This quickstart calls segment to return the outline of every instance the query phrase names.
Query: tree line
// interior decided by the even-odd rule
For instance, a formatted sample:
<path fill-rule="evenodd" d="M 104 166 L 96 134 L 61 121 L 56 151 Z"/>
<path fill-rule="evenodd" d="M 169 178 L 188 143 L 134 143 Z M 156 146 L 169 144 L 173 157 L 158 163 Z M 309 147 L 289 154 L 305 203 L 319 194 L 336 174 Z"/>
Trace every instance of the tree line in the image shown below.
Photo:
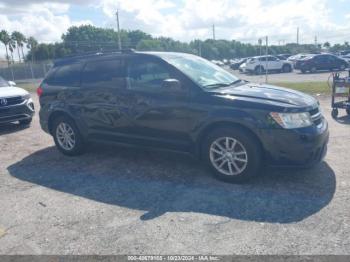
<path fill-rule="evenodd" d="M 18 56 L 18 61 L 40 61 L 61 58 L 65 56 L 88 52 L 115 50 L 118 48 L 118 33 L 112 29 L 100 28 L 91 25 L 71 26 L 66 33 L 62 35 L 62 41 L 48 44 L 44 43 L 40 43 L 33 37 L 27 37 L 20 32 L 16 31 L 9 33 L 4 30 L 0 31 L 0 39 L 6 51 L 6 58 L 9 64 L 14 63 L 14 56 Z M 122 46 L 124 48 L 132 48 L 142 51 L 164 51 L 183 52 L 196 54 L 208 59 L 228 59 L 260 55 L 265 53 L 265 47 L 241 42 L 234 40 L 215 40 L 211 39 L 203 40 L 194 40 L 188 43 L 174 40 L 175 39 L 164 37 L 154 37 L 146 33 L 139 30 L 121 30 L 120 35 Z M 269 46 L 268 54 L 279 54 L 313 53 L 321 51 L 322 47 L 332 52 L 336 52 L 342 50 L 350 49 L 349 43 L 331 45 L 328 41 L 323 46 L 311 44 L 298 44 L 292 43 L 284 45 L 275 45 Z M 23 49 L 25 45 L 28 51 L 25 56 Z"/>

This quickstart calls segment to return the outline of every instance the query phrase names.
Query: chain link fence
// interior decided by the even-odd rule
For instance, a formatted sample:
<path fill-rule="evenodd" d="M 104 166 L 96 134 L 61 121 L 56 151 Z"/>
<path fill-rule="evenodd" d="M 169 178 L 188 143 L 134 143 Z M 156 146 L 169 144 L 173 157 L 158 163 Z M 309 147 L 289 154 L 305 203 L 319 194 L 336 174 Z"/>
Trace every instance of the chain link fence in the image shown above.
<path fill-rule="evenodd" d="M 0 76 L 8 80 L 23 82 L 31 82 L 38 79 L 43 79 L 52 66 L 52 62 L 50 61 L 42 61 L 44 62 L 32 63 L 31 62 L 25 63 L 18 63 L 12 64 L 8 66 L 0 68 Z"/>

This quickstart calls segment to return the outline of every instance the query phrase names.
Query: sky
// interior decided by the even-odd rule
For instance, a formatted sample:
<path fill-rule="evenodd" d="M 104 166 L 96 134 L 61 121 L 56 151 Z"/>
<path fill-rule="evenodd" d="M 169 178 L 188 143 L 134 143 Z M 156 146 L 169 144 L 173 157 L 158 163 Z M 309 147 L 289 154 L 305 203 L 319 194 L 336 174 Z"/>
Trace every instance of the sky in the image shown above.
<path fill-rule="evenodd" d="M 27 36 L 33 36 L 41 42 L 52 42 L 59 41 L 68 28 L 73 25 L 91 24 L 96 26 L 108 28 L 116 28 L 115 10 L 119 9 L 121 28 L 126 29 L 139 29 L 155 36 L 165 36 L 184 41 L 190 41 L 194 39 L 206 39 L 212 37 L 212 24 L 215 24 L 217 39 L 233 39 L 251 43 L 257 43 L 259 38 L 268 35 L 271 44 L 296 42 L 296 33 L 298 26 L 300 30 L 300 43 L 314 43 L 316 35 L 319 43 L 329 42 L 333 44 L 339 42 L 350 41 L 350 9 L 349 0 L 209 0 L 61 0 L 51 1 L 29 0 L 0 0 L 0 29 L 11 31 L 17 30 L 22 32 Z"/>

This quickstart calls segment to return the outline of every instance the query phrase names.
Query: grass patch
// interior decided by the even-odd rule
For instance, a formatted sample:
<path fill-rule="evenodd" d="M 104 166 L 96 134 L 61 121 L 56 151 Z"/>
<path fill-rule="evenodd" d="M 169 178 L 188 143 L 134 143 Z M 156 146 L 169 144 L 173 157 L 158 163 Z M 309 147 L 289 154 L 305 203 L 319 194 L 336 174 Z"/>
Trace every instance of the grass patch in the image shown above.
<path fill-rule="evenodd" d="M 288 88 L 307 93 L 312 94 L 331 94 L 331 90 L 328 85 L 327 82 L 301 82 L 293 83 L 287 82 L 277 82 L 271 84 L 275 85 Z"/>

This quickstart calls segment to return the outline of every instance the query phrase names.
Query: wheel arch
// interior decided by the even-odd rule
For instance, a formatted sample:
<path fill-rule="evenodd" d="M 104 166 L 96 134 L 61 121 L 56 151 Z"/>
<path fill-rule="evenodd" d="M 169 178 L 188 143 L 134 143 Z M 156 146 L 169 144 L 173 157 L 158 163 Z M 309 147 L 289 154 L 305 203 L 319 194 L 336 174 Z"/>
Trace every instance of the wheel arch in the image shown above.
<path fill-rule="evenodd" d="M 50 134 L 52 135 L 53 133 L 52 131 L 54 120 L 58 118 L 59 117 L 67 117 L 73 121 L 76 122 L 72 116 L 68 113 L 66 111 L 60 110 L 58 110 L 51 113 L 48 119 L 48 129 Z"/>
<path fill-rule="evenodd" d="M 264 157 L 265 153 L 264 147 L 259 137 L 256 132 L 255 132 L 250 128 L 240 123 L 223 120 L 224 121 L 219 121 L 211 123 L 206 126 L 199 132 L 198 137 L 196 141 L 196 147 L 195 152 L 197 157 L 201 159 L 201 152 L 203 143 L 207 136 L 212 132 L 217 129 L 224 128 L 239 128 L 243 130 L 255 139 L 261 149 Z"/>

